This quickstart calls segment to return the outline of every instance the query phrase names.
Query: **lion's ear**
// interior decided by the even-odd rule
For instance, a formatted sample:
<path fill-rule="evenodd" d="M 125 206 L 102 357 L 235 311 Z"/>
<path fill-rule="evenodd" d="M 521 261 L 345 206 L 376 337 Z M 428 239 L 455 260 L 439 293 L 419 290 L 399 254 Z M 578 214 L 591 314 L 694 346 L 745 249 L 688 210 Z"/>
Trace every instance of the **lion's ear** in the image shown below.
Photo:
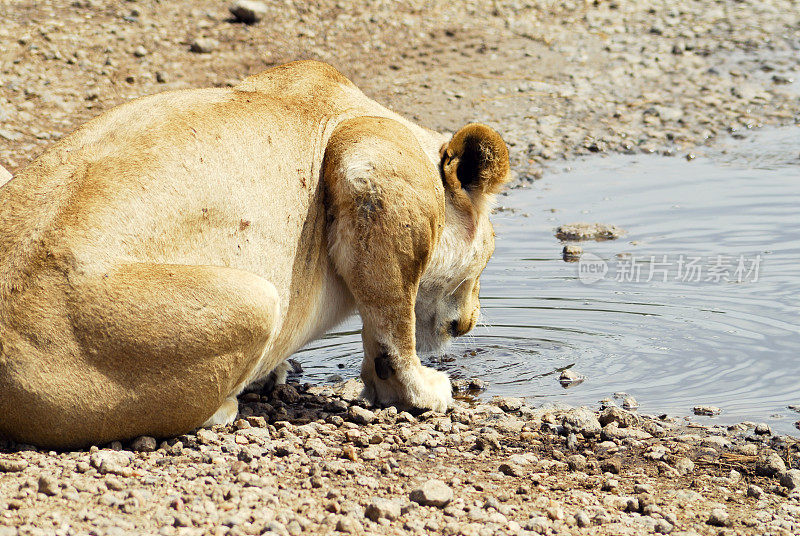
<path fill-rule="evenodd" d="M 475 200 L 479 197 L 498 193 L 509 179 L 509 159 L 506 145 L 498 133 L 486 125 L 473 123 L 467 125 L 458 131 L 449 142 L 441 147 L 441 168 L 444 181 L 451 189 L 462 188 Z"/>

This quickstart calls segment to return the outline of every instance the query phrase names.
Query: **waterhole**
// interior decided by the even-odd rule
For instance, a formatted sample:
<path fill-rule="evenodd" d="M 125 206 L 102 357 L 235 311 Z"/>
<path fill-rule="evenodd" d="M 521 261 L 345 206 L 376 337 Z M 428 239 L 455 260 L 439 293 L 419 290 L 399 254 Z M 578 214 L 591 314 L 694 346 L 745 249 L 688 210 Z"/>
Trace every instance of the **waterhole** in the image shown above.
<path fill-rule="evenodd" d="M 525 396 L 531 402 L 597 406 L 599 401 L 625 392 L 638 400 L 640 412 L 686 416 L 698 405 L 718 406 L 723 412 L 708 422 L 729 423 L 745 420 L 769 423 L 776 432 L 798 435 L 794 424 L 800 415 L 789 407 L 800 403 L 800 128 L 767 130 L 729 142 L 692 160 L 654 155 L 620 155 L 588 158 L 554 170 L 529 187 L 515 189 L 502 196 L 493 219 L 497 235 L 497 249 L 481 280 L 482 322 L 472 333 L 457 340 L 445 354 L 426 361 L 458 378 L 482 378 L 488 383 L 483 398 L 495 395 Z M 358 376 L 361 357 L 359 323 L 355 318 L 335 332 L 310 345 L 295 357 L 303 364 L 305 381 L 326 382 Z M 579 221 L 613 224 L 628 231 L 620 240 L 578 242 L 584 252 L 580 262 L 565 262 L 554 230 L 560 225 Z M 571 369 L 586 380 L 565 390 L 557 380 L 564 369 Z"/>

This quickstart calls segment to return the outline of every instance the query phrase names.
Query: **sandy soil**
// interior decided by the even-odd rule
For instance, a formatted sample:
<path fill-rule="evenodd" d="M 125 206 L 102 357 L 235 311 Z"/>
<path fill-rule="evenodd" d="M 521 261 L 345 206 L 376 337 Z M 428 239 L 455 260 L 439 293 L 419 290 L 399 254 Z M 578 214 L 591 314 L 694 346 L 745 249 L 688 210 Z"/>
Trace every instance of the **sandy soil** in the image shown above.
<path fill-rule="evenodd" d="M 800 65 L 800 10 L 796 1 L 580 2 L 571 1 L 403 2 L 269 1 L 267 18 L 252 27 L 232 20 L 224 1 L 38 1 L 0 0 L 0 163 L 14 172 L 85 120 L 128 99 L 168 89 L 232 84 L 247 75 L 292 59 L 315 58 L 333 63 L 371 96 L 427 126 L 450 131 L 473 119 L 487 122 L 505 134 L 519 183 L 539 177 L 546 162 L 595 151 L 690 153 L 719 136 L 766 124 L 791 124 L 800 121 L 797 75 Z M 283 387 L 275 393 L 248 393 L 241 398 L 242 420 L 227 429 L 208 430 L 163 442 L 150 438 L 78 452 L 50 453 L 22 445 L 0 444 L 0 534 L 304 534 L 341 532 L 383 534 L 647 534 L 796 534 L 800 532 L 800 480 L 797 439 L 775 436 L 763 425 L 708 428 L 610 409 L 603 412 L 532 409 L 511 398 L 478 405 L 462 402 L 450 415 L 413 415 L 364 408 L 353 382 L 334 388 Z"/>

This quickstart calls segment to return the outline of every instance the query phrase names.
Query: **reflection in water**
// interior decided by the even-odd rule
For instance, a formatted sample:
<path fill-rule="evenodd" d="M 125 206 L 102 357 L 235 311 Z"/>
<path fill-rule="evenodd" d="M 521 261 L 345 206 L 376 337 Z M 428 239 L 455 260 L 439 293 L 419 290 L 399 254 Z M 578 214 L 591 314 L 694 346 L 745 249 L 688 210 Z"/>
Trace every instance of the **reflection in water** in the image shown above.
<path fill-rule="evenodd" d="M 488 381 L 487 395 L 499 394 L 531 397 L 541 401 L 592 405 L 620 390 L 636 396 L 643 412 L 688 415 L 694 405 L 707 404 L 723 407 L 723 414 L 713 422 L 768 421 L 778 432 L 798 434 L 791 424 L 800 417 L 786 406 L 800 403 L 800 304 L 800 222 L 800 136 L 797 129 L 765 131 L 747 141 L 732 141 L 724 152 L 692 161 L 656 156 L 615 156 L 578 161 L 568 172 L 550 174 L 530 188 L 514 190 L 499 200 L 508 210 L 499 210 L 493 219 L 498 237 L 496 252 L 481 280 L 483 316 L 478 329 L 454 343 L 447 355 L 428 360 L 454 377 L 479 377 Z M 297 356 L 305 368 L 307 381 L 324 381 L 332 375 L 357 376 L 361 357 L 359 323 L 355 318 L 338 332 L 312 344 Z M 599 222 L 621 226 L 629 233 L 619 241 L 583 242 L 584 252 L 599 256 L 609 266 L 605 278 L 587 285 L 578 278 L 580 263 L 565 263 L 553 231 L 558 225 L 577 221 Z M 558 373 L 569 366 L 587 380 L 565 391 L 558 382 Z M 691 277 L 686 277 L 690 260 L 696 259 Z M 756 165 L 748 165 L 748 158 L 756 153 Z"/>

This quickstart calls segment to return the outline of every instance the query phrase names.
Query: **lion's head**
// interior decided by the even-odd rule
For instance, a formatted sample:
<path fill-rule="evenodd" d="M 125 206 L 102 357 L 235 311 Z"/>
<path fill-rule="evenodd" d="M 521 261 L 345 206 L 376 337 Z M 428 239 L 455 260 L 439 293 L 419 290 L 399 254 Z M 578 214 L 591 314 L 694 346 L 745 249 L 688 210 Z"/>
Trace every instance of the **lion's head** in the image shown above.
<path fill-rule="evenodd" d="M 475 327 L 480 313 L 479 291 L 480 287 L 479 278 L 494 250 L 494 232 L 488 216 L 495 196 L 509 179 L 508 149 L 499 134 L 485 125 L 469 124 L 460 130 L 441 147 L 439 168 L 445 191 L 445 225 L 433 255 L 421 278 L 415 306 L 417 347 L 419 351 L 435 351 L 441 349 L 454 337 L 465 334 Z"/>

